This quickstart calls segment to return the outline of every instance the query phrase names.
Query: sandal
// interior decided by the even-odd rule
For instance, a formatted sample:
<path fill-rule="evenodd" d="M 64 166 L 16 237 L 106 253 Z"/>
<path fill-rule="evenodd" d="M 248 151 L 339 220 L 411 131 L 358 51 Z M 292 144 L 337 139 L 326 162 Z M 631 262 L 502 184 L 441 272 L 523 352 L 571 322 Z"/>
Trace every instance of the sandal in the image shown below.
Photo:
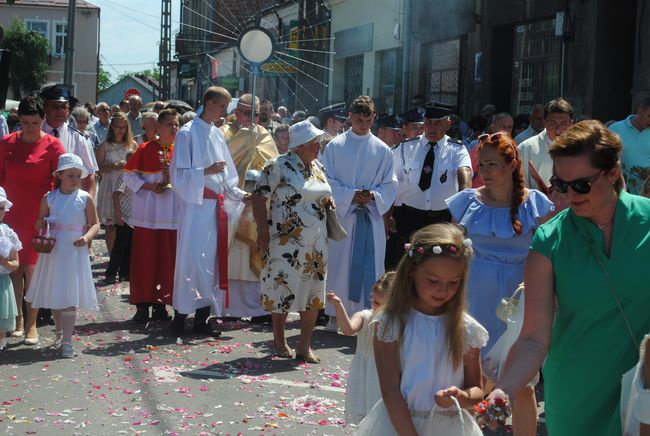
<path fill-rule="evenodd" d="M 291 348 L 287 347 L 286 349 L 282 350 L 278 349 L 278 351 L 275 355 L 279 358 L 283 358 L 288 359 L 293 357 L 293 351 Z"/>
<path fill-rule="evenodd" d="M 319 357 L 311 351 L 307 354 L 304 354 L 296 352 L 295 359 L 302 362 L 310 363 L 315 364 L 319 364 L 321 361 Z"/>

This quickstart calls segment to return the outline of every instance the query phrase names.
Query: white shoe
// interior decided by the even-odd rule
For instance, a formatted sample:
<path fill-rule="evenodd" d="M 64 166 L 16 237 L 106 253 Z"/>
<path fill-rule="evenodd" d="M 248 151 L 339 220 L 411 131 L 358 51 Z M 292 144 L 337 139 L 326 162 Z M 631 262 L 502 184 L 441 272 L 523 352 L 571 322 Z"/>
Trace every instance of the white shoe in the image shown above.
<path fill-rule="evenodd" d="M 325 328 L 325 331 L 337 333 L 339 329 L 338 330 L 338 325 L 337 320 L 335 316 L 330 316 L 328 323 Z"/>
<path fill-rule="evenodd" d="M 61 345 L 61 356 L 64 358 L 71 358 L 75 357 L 75 355 L 73 347 L 71 343 L 67 342 L 63 342 Z"/>
<path fill-rule="evenodd" d="M 24 336 L 24 330 L 16 330 L 12 332 L 11 332 L 10 336 L 13 337 L 20 337 Z"/>

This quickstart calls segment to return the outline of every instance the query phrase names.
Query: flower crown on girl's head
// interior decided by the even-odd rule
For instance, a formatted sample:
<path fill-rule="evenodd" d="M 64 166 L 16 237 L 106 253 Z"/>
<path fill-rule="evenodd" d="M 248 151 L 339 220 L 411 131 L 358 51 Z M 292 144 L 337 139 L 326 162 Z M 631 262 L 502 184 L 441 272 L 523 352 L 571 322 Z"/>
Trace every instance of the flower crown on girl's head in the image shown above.
<path fill-rule="evenodd" d="M 440 255 L 445 255 L 455 257 L 462 257 L 466 255 L 466 250 L 472 248 L 472 240 L 468 238 L 463 240 L 462 245 L 444 244 L 431 245 L 423 244 L 414 244 L 408 243 L 404 245 L 404 250 L 409 257 L 414 257 Z"/>

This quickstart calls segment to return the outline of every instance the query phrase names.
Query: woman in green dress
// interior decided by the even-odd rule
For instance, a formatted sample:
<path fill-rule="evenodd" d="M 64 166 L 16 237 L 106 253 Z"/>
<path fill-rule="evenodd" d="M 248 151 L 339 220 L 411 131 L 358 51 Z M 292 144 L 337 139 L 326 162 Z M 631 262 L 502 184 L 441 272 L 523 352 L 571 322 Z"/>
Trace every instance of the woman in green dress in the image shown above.
<path fill-rule="evenodd" d="M 514 394 L 524 387 L 543 363 L 547 428 L 549 436 L 602 435 L 622 435 L 619 407 L 621 376 L 638 361 L 638 344 L 650 328 L 650 290 L 646 265 L 650 255 L 650 199 L 629 194 L 623 190 L 619 157 L 622 147 L 620 139 L 597 121 L 590 120 L 573 125 L 551 145 L 549 151 L 554 163 L 553 187 L 563 194 L 570 207 L 539 228 L 535 235 L 525 267 L 526 301 L 524 324 L 519 338 L 512 348 L 502 376 L 490 398 Z"/>

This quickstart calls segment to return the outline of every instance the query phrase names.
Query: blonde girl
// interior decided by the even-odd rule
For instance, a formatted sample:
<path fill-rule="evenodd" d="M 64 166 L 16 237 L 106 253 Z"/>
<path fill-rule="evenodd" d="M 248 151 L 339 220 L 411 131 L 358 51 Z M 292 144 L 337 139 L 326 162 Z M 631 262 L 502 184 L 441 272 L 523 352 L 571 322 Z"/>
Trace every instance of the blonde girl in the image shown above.
<path fill-rule="evenodd" d="M 357 335 L 357 342 L 356 351 L 351 363 L 346 389 L 345 406 L 346 423 L 358 424 L 381 397 L 373 351 L 373 329 L 368 326 L 372 317 L 385 303 L 388 299 L 395 272 L 387 272 L 381 276 L 374 285 L 371 292 L 371 310 L 361 310 L 349 318 L 342 302 L 338 296 L 332 291 L 327 293 L 327 301 L 335 307 L 337 320 L 339 328 L 343 334 L 348 336 Z"/>
<path fill-rule="evenodd" d="M 391 294 L 386 304 L 370 323 L 376 327 L 373 345 L 382 398 L 359 424 L 359 434 L 386 435 L 404 435 L 431 434 L 482 435 L 480 429 L 466 409 L 470 409 L 483 399 L 482 378 L 480 362 L 480 350 L 488 341 L 487 331 L 466 313 L 465 292 L 468 263 L 472 253 L 471 242 L 460 227 L 453 224 L 434 224 L 415 232 L 405 247 L 406 252 L 398 264 Z"/>
<path fill-rule="evenodd" d="M 96 156 L 102 178 L 97 195 L 97 205 L 100 222 L 106 226 L 105 240 L 109 254 L 112 250 L 115 239 L 115 213 L 113 205 L 112 194 L 122 185 L 122 171 L 126 162 L 126 155 L 135 151 L 136 146 L 127 117 L 123 112 L 118 112 L 111 116 L 106 139 L 97 149 Z"/>

